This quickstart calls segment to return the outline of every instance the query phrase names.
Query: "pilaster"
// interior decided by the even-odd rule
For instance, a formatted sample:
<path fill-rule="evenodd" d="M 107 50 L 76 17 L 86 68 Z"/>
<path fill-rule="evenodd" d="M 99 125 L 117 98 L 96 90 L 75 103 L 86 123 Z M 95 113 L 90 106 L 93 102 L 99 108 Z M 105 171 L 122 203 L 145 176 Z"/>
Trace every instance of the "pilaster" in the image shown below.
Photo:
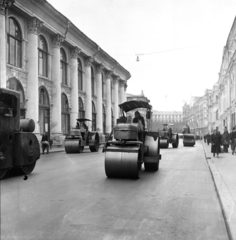
<path fill-rule="evenodd" d="M 85 105 L 85 117 L 91 120 L 92 120 L 92 99 L 91 82 L 91 66 L 94 59 L 92 57 L 88 57 L 85 62 L 85 88 L 86 92 Z M 91 122 L 88 122 L 88 127 L 90 131 L 91 129 Z"/>
<path fill-rule="evenodd" d="M 72 128 L 76 126 L 76 120 L 78 117 L 78 113 L 79 109 L 78 102 L 79 97 L 78 92 L 78 56 L 81 51 L 82 50 L 77 47 L 71 49 L 71 79 L 71 104 L 70 125 Z"/>
<path fill-rule="evenodd" d="M 112 129 L 111 128 L 111 118 L 112 120 L 111 115 L 111 75 L 114 73 L 111 71 L 106 71 L 106 133 L 110 133 Z"/>
<path fill-rule="evenodd" d="M 96 122 L 97 130 L 99 133 L 103 133 L 103 124 L 102 101 L 102 70 L 104 69 L 104 65 L 101 64 L 97 66 L 96 71 L 97 69 L 96 74 L 97 92 L 97 115 Z"/>
<path fill-rule="evenodd" d="M 113 82 L 114 84 L 114 120 L 116 124 L 116 121 L 119 117 L 119 105 L 118 107 L 119 103 L 119 82 L 120 78 L 118 77 L 116 77 Z"/>
<path fill-rule="evenodd" d="M 36 18 L 34 17 L 27 22 L 28 38 L 27 51 L 28 55 L 27 56 L 28 60 L 27 64 L 28 72 L 27 95 L 28 99 L 27 104 L 27 108 L 26 117 L 34 120 L 36 124 L 35 131 L 36 134 L 40 132 L 39 126 L 38 122 L 39 122 L 38 110 L 39 102 L 38 81 L 38 34 L 41 28 L 43 23 Z"/>
<path fill-rule="evenodd" d="M 62 134 L 61 129 L 61 86 L 60 65 L 60 50 L 61 44 L 64 40 L 64 37 L 58 34 L 53 37 L 52 59 L 52 80 L 53 84 L 52 89 L 52 105 L 53 103 L 52 111 L 52 115 L 51 130 L 53 134 L 60 135 Z"/>
<path fill-rule="evenodd" d="M 7 66 L 6 57 L 6 18 L 5 16 L 6 10 L 16 1 L 12 0 L 3 0 L 1 1 L 0 2 L 0 87 L 2 88 L 6 88 L 7 75 L 7 71 L 6 64 Z"/>

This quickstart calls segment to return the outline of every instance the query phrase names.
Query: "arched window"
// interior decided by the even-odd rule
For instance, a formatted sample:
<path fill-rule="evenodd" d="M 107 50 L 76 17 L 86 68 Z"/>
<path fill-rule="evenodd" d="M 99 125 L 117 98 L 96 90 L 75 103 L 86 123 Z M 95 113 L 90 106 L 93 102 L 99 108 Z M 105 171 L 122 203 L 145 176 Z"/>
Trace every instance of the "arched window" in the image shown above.
<path fill-rule="evenodd" d="M 102 75 L 102 98 L 106 97 L 105 96 L 105 83 L 103 73 Z"/>
<path fill-rule="evenodd" d="M 82 69 L 82 65 L 80 59 L 78 59 L 78 90 L 83 91 L 83 83 L 82 72 L 83 74 Z"/>
<path fill-rule="evenodd" d="M 79 96 L 79 118 L 85 118 L 85 113 L 83 101 Z"/>
<path fill-rule="evenodd" d="M 67 85 L 67 64 L 65 51 L 62 49 L 60 49 L 60 55 L 61 53 L 60 58 L 61 74 L 61 83 L 65 85 Z"/>
<path fill-rule="evenodd" d="M 46 77 L 48 76 L 47 73 L 47 59 L 48 51 L 46 42 L 43 36 L 39 36 L 38 41 L 38 71 L 39 75 Z"/>
<path fill-rule="evenodd" d="M 43 87 L 42 86 L 39 90 L 39 120 L 40 132 L 42 135 L 45 131 L 50 137 L 50 111 L 49 98 L 47 90 Z"/>
<path fill-rule="evenodd" d="M 106 131 L 106 114 L 105 107 L 103 104 L 103 132 L 105 135 Z"/>
<path fill-rule="evenodd" d="M 17 67 L 21 67 L 21 63 L 22 47 L 22 38 L 21 31 L 19 25 L 16 21 L 15 19 L 10 17 L 8 22 L 8 26 L 7 45 L 7 63 L 13 65 Z"/>
<path fill-rule="evenodd" d="M 96 110 L 94 102 L 92 100 L 92 131 L 96 131 Z"/>
<path fill-rule="evenodd" d="M 111 123 L 112 129 L 114 126 L 114 119 L 113 110 L 111 108 Z"/>
<path fill-rule="evenodd" d="M 92 90 L 91 88 L 92 94 L 92 96 L 95 96 L 95 78 L 93 69 L 91 66 L 91 84 Z"/>
<path fill-rule="evenodd" d="M 70 117 L 69 112 L 69 105 L 67 96 L 63 93 L 62 92 L 61 99 L 61 121 L 62 133 L 64 134 L 68 134 L 70 128 L 69 123 L 70 122 L 69 115 Z"/>
<path fill-rule="evenodd" d="M 20 93 L 20 118 L 23 119 L 25 118 L 25 110 L 26 112 L 25 105 L 25 97 L 23 88 L 19 80 L 15 78 L 12 78 L 7 81 L 7 88 L 17 91 Z"/>

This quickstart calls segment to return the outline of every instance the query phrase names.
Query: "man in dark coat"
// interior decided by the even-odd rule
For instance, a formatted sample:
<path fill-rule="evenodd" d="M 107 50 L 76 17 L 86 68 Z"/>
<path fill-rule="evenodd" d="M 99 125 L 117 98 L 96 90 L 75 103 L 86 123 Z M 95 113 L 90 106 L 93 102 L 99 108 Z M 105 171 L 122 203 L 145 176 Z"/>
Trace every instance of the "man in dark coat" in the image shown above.
<path fill-rule="evenodd" d="M 214 130 L 212 135 L 211 136 L 211 145 L 212 143 L 211 149 L 211 153 L 212 151 L 214 158 L 216 153 L 217 157 L 219 157 L 220 150 L 221 138 L 220 134 L 215 130 Z"/>
<path fill-rule="evenodd" d="M 43 155 L 45 150 L 46 148 L 47 150 L 47 154 L 49 154 L 49 142 L 48 137 L 46 133 L 47 132 L 44 132 L 41 140 L 42 146 Z"/>
<path fill-rule="evenodd" d="M 222 143 L 224 148 L 224 152 L 227 153 L 228 153 L 229 143 L 229 139 L 230 141 L 229 137 L 229 133 L 227 129 L 227 127 L 225 127 L 224 132 L 222 136 Z"/>
<path fill-rule="evenodd" d="M 211 140 L 211 136 L 209 132 L 206 136 L 207 142 L 208 146 Z"/>
<path fill-rule="evenodd" d="M 234 126 L 233 129 L 231 133 L 231 140 L 230 138 L 231 142 L 232 155 L 234 155 L 235 151 L 236 141 L 236 131 Z"/>

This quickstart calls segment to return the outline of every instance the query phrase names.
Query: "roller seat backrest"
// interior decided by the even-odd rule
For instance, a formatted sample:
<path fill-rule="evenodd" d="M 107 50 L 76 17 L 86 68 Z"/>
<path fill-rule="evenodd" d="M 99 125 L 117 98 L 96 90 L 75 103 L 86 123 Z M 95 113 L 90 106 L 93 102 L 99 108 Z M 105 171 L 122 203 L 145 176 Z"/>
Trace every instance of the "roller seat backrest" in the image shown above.
<path fill-rule="evenodd" d="M 113 127 L 114 134 L 114 138 L 116 139 L 123 140 L 133 140 L 137 141 L 138 139 L 138 124 L 132 124 L 120 123 Z"/>

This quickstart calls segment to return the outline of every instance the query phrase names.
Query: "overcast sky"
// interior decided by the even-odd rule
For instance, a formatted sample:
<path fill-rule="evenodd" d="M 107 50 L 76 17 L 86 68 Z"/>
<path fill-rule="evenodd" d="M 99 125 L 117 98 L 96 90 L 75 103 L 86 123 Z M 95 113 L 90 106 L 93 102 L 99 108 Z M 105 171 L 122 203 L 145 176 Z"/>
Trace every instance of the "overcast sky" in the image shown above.
<path fill-rule="evenodd" d="M 207 88 L 212 89 L 214 83 L 218 82 L 218 73 L 220 72 L 223 50 L 235 17 L 236 9 L 236 0 L 85 0 L 69 0 L 65 1 L 53 0 L 46 0 L 51 4 L 81 30 L 85 34 L 116 60 L 131 73 L 131 77 L 128 81 L 127 93 L 136 94 L 140 94 L 142 90 L 146 96 L 150 99 L 154 109 L 161 111 L 165 110 L 170 111 L 174 110 L 178 111 L 182 111 L 182 107 L 185 101 L 189 102 L 191 96 L 202 96 Z M 140 62 L 136 60 L 138 54 Z"/>

